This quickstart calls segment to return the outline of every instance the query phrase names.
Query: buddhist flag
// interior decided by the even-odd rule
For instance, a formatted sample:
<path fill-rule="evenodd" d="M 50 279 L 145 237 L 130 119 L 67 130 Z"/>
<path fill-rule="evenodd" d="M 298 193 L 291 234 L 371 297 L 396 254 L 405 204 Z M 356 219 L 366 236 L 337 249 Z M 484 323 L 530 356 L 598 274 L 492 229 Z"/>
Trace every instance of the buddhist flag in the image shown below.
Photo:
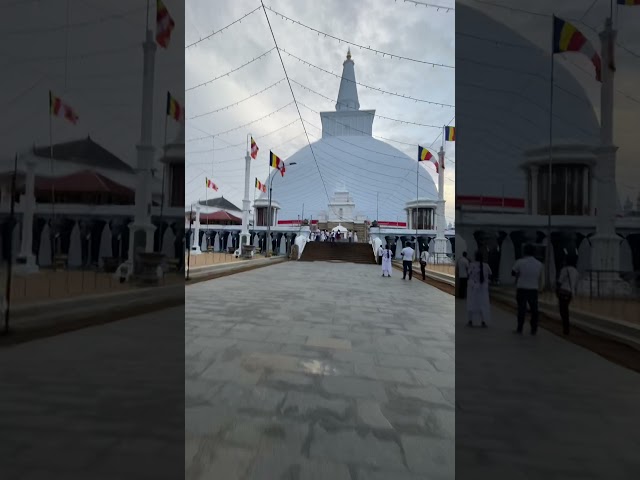
<path fill-rule="evenodd" d="M 418 161 L 427 161 L 433 163 L 435 166 L 437 174 L 439 171 L 439 166 L 437 161 L 434 156 L 433 156 L 429 150 L 423 147 L 419 146 L 418 155 Z"/>
<path fill-rule="evenodd" d="M 577 28 L 570 23 L 554 16 L 553 19 L 553 54 L 565 52 L 579 52 L 584 54 L 590 59 L 594 66 L 596 71 L 596 79 L 601 82 L 601 59 L 593 46 Z"/>
<path fill-rule="evenodd" d="M 172 31 L 175 26 L 175 24 L 162 0 L 157 0 L 156 27 L 156 42 L 162 47 L 166 49 L 168 47 Z"/>
<path fill-rule="evenodd" d="M 253 137 L 251 137 L 251 157 L 254 159 L 256 159 L 259 149 Z"/>
<path fill-rule="evenodd" d="M 167 101 L 166 114 L 175 120 L 179 122 L 184 122 L 184 108 L 178 103 L 176 99 L 171 96 L 170 92 L 167 92 Z"/>
<path fill-rule="evenodd" d="M 213 189 L 214 191 L 218 191 L 218 186 L 211 180 L 207 178 L 206 179 L 206 187 L 209 188 Z"/>
<path fill-rule="evenodd" d="M 79 118 L 76 112 L 67 104 L 63 102 L 61 98 L 54 96 L 50 90 L 49 92 L 50 114 L 57 117 L 61 117 L 61 116 L 73 124 L 77 124 Z"/>
<path fill-rule="evenodd" d="M 279 170 L 282 176 L 284 176 L 285 170 L 285 166 L 284 161 L 277 156 L 272 152 L 270 150 L 270 166 Z"/>
<path fill-rule="evenodd" d="M 640 0 L 617 0 L 617 3 L 620 5 L 632 6 L 636 5 L 640 5 Z"/>
<path fill-rule="evenodd" d="M 256 177 L 255 182 L 255 188 L 263 192 L 264 193 L 266 193 L 266 185 L 261 183 Z"/>
<path fill-rule="evenodd" d="M 455 142 L 455 127 L 453 126 L 445 126 L 445 141 Z"/>

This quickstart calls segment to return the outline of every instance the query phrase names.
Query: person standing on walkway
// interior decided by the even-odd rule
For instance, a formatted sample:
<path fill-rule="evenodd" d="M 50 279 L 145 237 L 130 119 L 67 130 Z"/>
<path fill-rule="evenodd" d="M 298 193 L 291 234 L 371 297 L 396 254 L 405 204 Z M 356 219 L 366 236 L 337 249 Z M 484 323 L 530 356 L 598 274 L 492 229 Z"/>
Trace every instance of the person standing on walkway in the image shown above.
<path fill-rule="evenodd" d="M 382 274 L 383 278 L 386 274 L 389 278 L 391 276 L 392 264 L 391 257 L 392 255 L 388 243 L 382 253 Z"/>
<path fill-rule="evenodd" d="M 458 293 L 460 298 L 465 299 L 467 295 L 467 287 L 469 272 L 470 263 L 467 257 L 467 253 L 466 251 L 462 253 L 462 257 L 456 262 L 456 269 L 457 279 L 456 284 L 457 286 L 459 281 L 459 291 Z"/>
<path fill-rule="evenodd" d="M 423 280 L 426 280 L 426 266 L 428 262 L 428 260 L 429 254 L 427 250 L 423 250 L 421 253 L 420 260 L 420 264 L 422 276 Z"/>
<path fill-rule="evenodd" d="M 516 261 L 512 269 L 512 275 L 516 277 L 517 281 L 516 286 L 516 296 L 518 312 L 517 315 L 517 328 L 514 333 L 518 334 L 522 334 L 526 314 L 527 304 L 531 312 L 531 335 L 537 334 L 539 312 L 538 309 L 538 294 L 542 278 L 543 264 L 533 256 L 534 250 L 532 245 L 526 244 L 523 250 L 524 257 Z"/>
<path fill-rule="evenodd" d="M 490 315 L 489 280 L 492 272 L 488 264 L 484 263 L 482 254 L 479 250 L 475 256 L 475 261 L 469 265 L 468 274 L 468 296 L 467 300 L 468 326 L 473 326 L 473 315 L 479 315 L 481 319 L 481 326 L 486 328 Z"/>
<path fill-rule="evenodd" d="M 352 231 L 349 231 L 348 234 L 348 242 L 351 243 L 353 242 L 353 235 Z"/>
<path fill-rule="evenodd" d="M 413 274 L 412 268 L 414 253 L 415 253 L 412 247 L 409 241 L 403 249 L 402 248 L 401 254 L 403 261 L 403 281 L 406 277 L 408 272 L 409 280 L 413 279 L 412 278 L 412 272 Z"/>
<path fill-rule="evenodd" d="M 377 250 L 377 255 L 378 265 L 382 265 L 382 261 L 384 250 L 382 246 L 383 245 L 380 245 Z"/>
<path fill-rule="evenodd" d="M 358 242 L 358 239 L 357 232 L 354 231 L 353 234 L 353 242 L 356 243 Z"/>
<path fill-rule="evenodd" d="M 563 331 L 564 335 L 569 335 L 570 331 L 569 306 L 572 299 L 576 294 L 579 277 L 579 273 L 576 267 L 576 259 L 574 255 L 565 260 L 565 263 L 559 274 L 556 288 L 556 292 L 558 299 L 559 310 L 563 325 Z"/>

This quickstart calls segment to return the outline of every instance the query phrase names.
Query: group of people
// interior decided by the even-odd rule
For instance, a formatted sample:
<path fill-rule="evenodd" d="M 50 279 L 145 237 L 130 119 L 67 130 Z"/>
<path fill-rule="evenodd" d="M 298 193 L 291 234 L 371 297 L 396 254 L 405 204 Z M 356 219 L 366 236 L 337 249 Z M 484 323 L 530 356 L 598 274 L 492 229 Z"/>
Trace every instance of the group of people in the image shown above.
<path fill-rule="evenodd" d="M 392 259 L 395 257 L 388 243 L 384 248 L 381 245 L 377 250 L 378 264 L 382 266 L 382 276 L 390 277 L 392 268 Z M 403 275 L 402 279 L 405 280 L 408 274 L 409 281 L 413 276 L 413 260 L 415 253 L 412 243 L 407 242 L 401 252 L 400 255 L 403 261 Z M 426 280 L 426 268 L 428 257 L 428 251 L 425 250 L 421 253 L 420 260 L 421 269 L 423 280 Z"/>
<path fill-rule="evenodd" d="M 492 276 L 492 270 L 484 260 L 481 252 L 477 252 L 472 263 L 467 257 L 467 252 L 463 252 L 462 256 L 456 263 L 457 284 L 459 288 L 459 296 L 466 299 L 467 309 L 467 326 L 473 326 L 474 318 L 479 317 L 481 322 L 481 326 L 486 328 L 490 318 L 489 281 Z M 543 264 L 534 257 L 534 249 L 532 245 L 525 245 L 523 249 L 523 256 L 514 263 L 511 274 L 516 280 L 517 324 L 514 333 L 519 334 L 523 333 L 527 307 L 531 313 L 531 335 L 537 335 L 539 315 L 538 297 L 542 282 Z M 556 283 L 556 295 L 558 299 L 559 312 L 562 320 L 564 335 L 570 335 L 569 303 L 576 294 L 579 277 L 575 257 L 568 257 L 559 274 Z"/>
<path fill-rule="evenodd" d="M 340 241 L 346 238 L 349 243 L 358 242 L 358 237 L 356 231 L 350 230 L 347 232 L 333 231 L 329 231 L 324 229 L 319 231 L 313 232 L 311 234 L 311 241 L 332 242 Z"/>

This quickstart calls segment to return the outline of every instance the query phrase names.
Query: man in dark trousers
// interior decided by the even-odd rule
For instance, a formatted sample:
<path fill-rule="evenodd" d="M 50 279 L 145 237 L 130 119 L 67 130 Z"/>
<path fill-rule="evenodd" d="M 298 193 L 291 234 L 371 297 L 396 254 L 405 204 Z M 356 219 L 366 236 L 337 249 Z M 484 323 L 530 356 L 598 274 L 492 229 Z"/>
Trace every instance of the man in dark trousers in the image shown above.
<path fill-rule="evenodd" d="M 407 242 L 405 248 L 402 249 L 401 254 L 403 261 L 403 280 L 406 278 L 407 272 L 411 281 L 412 277 L 412 266 L 414 254 L 414 251 L 410 242 Z"/>
<path fill-rule="evenodd" d="M 538 294 L 541 282 L 543 269 L 543 264 L 533 256 L 534 250 L 532 245 L 526 244 L 523 250 L 523 257 L 516 261 L 512 269 L 512 274 L 517 280 L 517 288 L 516 297 L 518 309 L 517 318 L 517 328 L 514 333 L 518 334 L 522 334 L 526 314 L 527 304 L 531 312 L 531 334 L 535 336 L 538 326 Z"/>
<path fill-rule="evenodd" d="M 456 262 L 456 271 L 457 277 L 456 284 L 459 285 L 459 289 L 458 294 L 460 298 L 465 299 L 466 297 L 468 278 L 468 272 L 470 264 L 467 255 L 466 251 L 462 253 L 462 257 Z"/>

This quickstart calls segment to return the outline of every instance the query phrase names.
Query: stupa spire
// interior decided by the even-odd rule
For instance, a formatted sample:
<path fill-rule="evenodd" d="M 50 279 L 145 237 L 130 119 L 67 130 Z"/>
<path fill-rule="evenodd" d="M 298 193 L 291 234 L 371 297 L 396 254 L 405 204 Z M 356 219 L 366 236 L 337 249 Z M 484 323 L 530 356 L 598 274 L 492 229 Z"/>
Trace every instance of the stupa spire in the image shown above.
<path fill-rule="evenodd" d="M 348 50 L 346 59 L 343 63 L 343 70 L 336 107 L 336 111 L 355 110 L 359 110 L 360 106 L 358 99 L 357 86 L 355 76 L 354 63 L 351 57 L 350 47 Z"/>

